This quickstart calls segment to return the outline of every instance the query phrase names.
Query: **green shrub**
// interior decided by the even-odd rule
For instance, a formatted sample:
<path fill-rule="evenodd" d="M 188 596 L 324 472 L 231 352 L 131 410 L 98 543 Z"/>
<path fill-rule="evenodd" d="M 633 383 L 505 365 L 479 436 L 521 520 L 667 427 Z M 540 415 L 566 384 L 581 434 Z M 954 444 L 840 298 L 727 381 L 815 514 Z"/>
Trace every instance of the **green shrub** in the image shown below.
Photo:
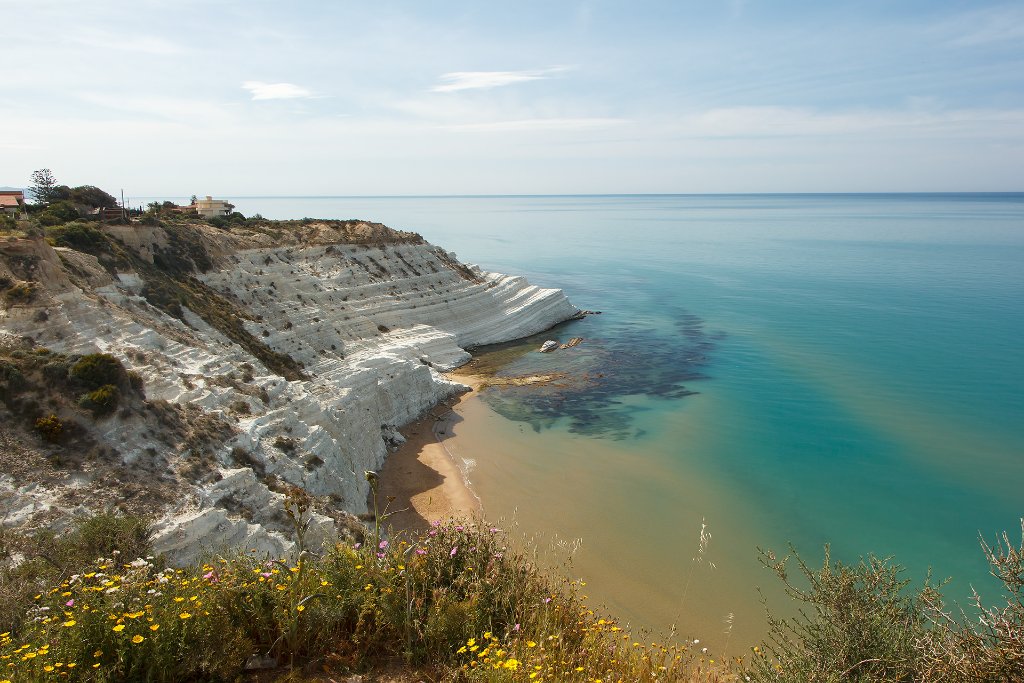
<path fill-rule="evenodd" d="M 73 204 L 68 201 L 58 201 L 49 204 L 43 212 L 39 214 L 37 219 L 41 225 L 48 226 L 53 226 L 79 219 L 79 213 Z"/>
<path fill-rule="evenodd" d="M 99 207 L 112 208 L 118 206 L 117 199 L 96 186 L 86 185 L 71 188 L 69 194 L 71 201 L 94 208 L 101 208 Z"/>
<path fill-rule="evenodd" d="M 58 387 L 64 384 L 69 378 L 69 371 L 72 366 L 71 360 L 65 357 L 61 357 L 43 364 L 41 371 L 44 380 L 50 387 Z"/>
<path fill-rule="evenodd" d="M 780 560 L 771 552 L 763 551 L 761 561 L 784 582 L 787 594 L 799 605 L 799 618 L 783 619 L 769 614 L 769 640 L 752 665 L 755 680 L 800 683 L 808 681 L 915 681 L 920 652 L 916 646 L 927 634 L 928 623 L 924 608 L 936 589 L 928 583 L 918 592 L 907 592 L 909 581 L 901 578 L 902 568 L 872 555 L 851 566 L 831 561 L 828 545 L 821 569 L 813 569 L 792 549 L 792 555 Z M 796 564 L 795 578 L 790 576 L 790 560 Z"/>
<path fill-rule="evenodd" d="M 956 616 L 946 610 L 939 587 L 926 580 L 921 590 L 908 591 L 909 582 L 899 577 L 902 567 L 871 556 L 852 567 L 830 560 L 827 546 L 823 566 L 814 570 L 794 553 L 798 571 L 791 577 L 786 569 L 789 558 L 779 560 L 769 552 L 762 552 L 762 562 L 777 574 L 799 607 L 799 617 L 784 619 L 769 614 L 770 637 L 764 648 L 756 647 L 745 680 L 787 682 L 823 681 L 965 683 L 1024 681 L 1024 523 L 1021 519 L 1021 544 L 1017 546 L 1005 532 L 993 544 L 980 540 L 991 574 L 1002 582 L 1004 606 L 985 606 L 976 592 L 971 600 L 974 614 L 962 609 Z"/>
<path fill-rule="evenodd" d="M 34 610 L 46 591 L 79 569 L 92 565 L 97 557 L 119 556 L 129 558 L 149 555 L 148 524 L 143 518 L 103 513 L 78 519 L 65 531 L 59 534 L 49 530 L 26 533 L 0 527 L 0 634 L 7 634 L 18 629 Z M 0 659 L 0 677 L 18 679 L 5 671 L 7 659 Z M 14 564 L 8 560 L 16 556 L 21 559 Z M 5 645 L 0 644 L 0 650 L 6 650 Z M 0 651 L 0 657 L 9 653 Z"/>
<path fill-rule="evenodd" d="M 125 515 L 109 512 L 104 512 L 83 518 L 77 521 L 71 534 L 64 538 L 57 554 L 58 562 L 66 567 L 85 564 L 99 557 L 108 557 L 118 554 L 127 559 L 134 559 L 147 556 L 150 552 L 149 535 L 149 523 L 144 518 L 133 515 Z"/>
<path fill-rule="evenodd" d="M 16 391 L 21 389 L 25 383 L 25 377 L 18 367 L 6 360 L 0 359 L 0 382 L 6 385 L 9 390 Z"/>
<path fill-rule="evenodd" d="M 108 384 L 102 386 L 97 389 L 82 396 L 79 400 L 79 406 L 92 412 L 94 416 L 98 417 L 110 414 L 116 409 L 120 399 L 120 392 L 116 386 Z"/>
<path fill-rule="evenodd" d="M 62 421 L 54 414 L 50 414 L 36 420 L 34 426 L 36 430 L 46 441 L 53 442 L 59 441 L 64 431 L 64 426 Z"/>
<path fill-rule="evenodd" d="M 47 235 L 55 246 L 66 247 L 95 255 L 109 251 L 109 244 L 104 234 L 89 224 L 81 222 L 73 222 L 47 231 Z"/>
<path fill-rule="evenodd" d="M 971 617 L 962 612 L 957 619 L 946 611 L 939 596 L 932 596 L 927 605 L 927 615 L 935 627 L 927 640 L 922 643 L 922 679 L 948 682 L 1003 681 L 1024 681 L 1024 519 L 1021 519 L 1021 542 L 1017 547 L 1005 531 L 992 545 L 981 538 L 981 547 L 990 568 L 990 573 L 1002 582 L 1005 606 L 986 607 L 978 593 L 974 592 L 970 601 L 974 613 Z"/>
<path fill-rule="evenodd" d="M 95 390 L 106 385 L 123 386 L 127 379 L 124 367 L 118 359 L 110 354 L 98 353 L 83 356 L 71 366 L 69 373 L 72 378 L 88 389 Z"/>

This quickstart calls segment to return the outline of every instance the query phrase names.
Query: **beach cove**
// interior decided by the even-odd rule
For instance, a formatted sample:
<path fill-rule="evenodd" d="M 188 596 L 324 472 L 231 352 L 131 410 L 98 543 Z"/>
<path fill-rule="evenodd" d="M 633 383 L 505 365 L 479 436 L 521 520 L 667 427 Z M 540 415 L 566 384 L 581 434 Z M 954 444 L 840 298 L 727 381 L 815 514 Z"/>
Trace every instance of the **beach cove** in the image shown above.
<path fill-rule="evenodd" d="M 578 392 L 560 392 L 549 386 L 488 390 L 458 406 L 462 417 L 446 447 L 476 464 L 469 476 L 489 518 L 515 518 L 524 532 L 584 539 L 572 570 L 587 580 L 592 597 L 618 610 L 617 596 L 649 596 L 622 600 L 623 617 L 664 634 L 672 627 L 731 649 L 751 644 L 741 629 L 764 619 L 757 588 L 777 583 L 757 562 L 758 546 L 784 553 L 790 541 L 814 564 L 828 542 L 835 557 L 854 562 L 869 552 L 896 558 L 916 582 L 933 566 L 936 575 L 955 577 L 947 596 L 963 602 L 972 585 L 993 590 L 976 540 L 1019 525 L 1019 491 L 1024 485 L 1021 385 L 1024 282 L 1024 195 L 738 195 L 706 196 L 267 198 L 237 199 L 240 210 L 276 217 L 312 214 L 369 215 L 398 228 L 414 229 L 486 269 L 523 274 L 542 286 L 562 288 L 577 306 L 605 311 L 552 332 L 561 341 L 581 335 L 583 345 L 553 354 L 536 354 L 537 339 L 503 371 L 510 375 L 562 371 L 603 378 Z M 703 519 L 711 536 L 702 564 L 695 561 Z"/>

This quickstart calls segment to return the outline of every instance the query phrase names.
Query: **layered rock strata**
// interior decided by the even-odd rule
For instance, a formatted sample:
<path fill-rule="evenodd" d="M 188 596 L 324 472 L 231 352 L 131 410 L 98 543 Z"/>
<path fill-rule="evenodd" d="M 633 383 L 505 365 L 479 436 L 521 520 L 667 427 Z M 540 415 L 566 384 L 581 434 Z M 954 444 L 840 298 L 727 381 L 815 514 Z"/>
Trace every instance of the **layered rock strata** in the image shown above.
<path fill-rule="evenodd" d="M 122 226 L 107 232 L 116 260 L 32 240 L 0 242 L 0 276 L 8 282 L 32 282 L 33 296 L 0 309 L 0 330 L 66 354 L 110 353 L 143 378 L 148 404 L 175 407 L 193 433 L 212 420 L 225 427 L 227 436 L 207 448 L 198 466 L 194 439 L 169 436 L 159 419 L 122 411 L 88 426 L 98 440 L 115 451 L 122 466 L 149 473 L 149 483 L 180 488 L 176 504 L 156 509 L 155 548 L 182 562 L 227 546 L 245 546 L 276 555 L 293 547 L 287 517 L 281 513 L 285 484 L 300 487 L 321 501 L 310 534 L 317 541 L 330 536 L 337 515 L 367 513 L 368 486 L 363 471 L 378 469 L 401 437 L 396 428 L 463 388 L 439 374 L 469 360 L 466 348 L 536 334 L 579 313 L 560 291 L 532 286 L 522 278 L 486 272 L 408 233 L 395 233 L 375 224 L 307 224 L 291 233 L 268 235 L 268 231 L 224 234 L 201 224 L 173 233 L 160 227 Z M 7 523 L 26 523 L 62 510 L 62 489 L 89 485 L 88 468 L 42 483 L 0 474 Z M 169 304 L 153 294 L 158 282 L 185 282 L 192 298 L 181 295 Z M 183 254 L 192 254 L 187 274 L 181 275 Z"/>

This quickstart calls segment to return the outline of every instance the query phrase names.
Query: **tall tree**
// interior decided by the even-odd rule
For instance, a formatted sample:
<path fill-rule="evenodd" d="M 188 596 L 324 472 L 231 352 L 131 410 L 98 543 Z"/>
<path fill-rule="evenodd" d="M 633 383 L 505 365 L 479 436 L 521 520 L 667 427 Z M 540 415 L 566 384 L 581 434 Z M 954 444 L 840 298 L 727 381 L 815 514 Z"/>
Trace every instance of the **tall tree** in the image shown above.
<path fill-rule="evenodd" d="M 56 180 L 49 168 L 45 168 L 33 172 L 31 176 L 31 184 L 28 190 L 32 196 L 36 204 L 46 204 L 52 200 L 56 186 Z"/>
<path fill-rule="evenodd" d="M 118 206 L 118 202 L 116 198 L 108 193 L 97 187 L 89 185 L 85 185 L 69 189 L 69 198 L 73 202 L 95 208 L 103 207 L 108 208 L 113 208 Z"/>

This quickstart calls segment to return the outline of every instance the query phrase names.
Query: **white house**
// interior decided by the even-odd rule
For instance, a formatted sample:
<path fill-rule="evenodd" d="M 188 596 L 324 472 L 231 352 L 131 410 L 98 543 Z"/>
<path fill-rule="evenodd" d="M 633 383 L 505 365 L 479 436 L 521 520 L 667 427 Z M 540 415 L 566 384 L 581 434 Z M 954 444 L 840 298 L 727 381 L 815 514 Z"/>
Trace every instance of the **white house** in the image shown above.
<path fill-rule="evenodd" d="M 215 199 L 208 195 L 203 199 L 197 199 L 194 205 L 199 215 L 205 218 L 210 218 L 218 216 L 227 216 L 235 209 L 234 205 L 225 200 Z"/>

